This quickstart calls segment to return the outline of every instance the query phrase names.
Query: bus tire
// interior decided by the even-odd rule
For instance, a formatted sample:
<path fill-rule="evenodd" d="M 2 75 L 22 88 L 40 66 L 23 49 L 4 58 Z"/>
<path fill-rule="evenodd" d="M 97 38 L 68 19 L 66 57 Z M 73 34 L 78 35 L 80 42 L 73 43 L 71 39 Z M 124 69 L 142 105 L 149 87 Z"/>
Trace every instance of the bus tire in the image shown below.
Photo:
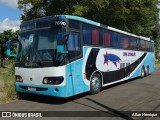
<path fill-rule="evenodd" d="M 17 97 L 19 100 L 24 99 L 28 97 L 28 94 L 26 93 L 17 92 Z"/>
<path fill-rule="evenodd" d="M 144 78 L 145 74 L 145 70 L 144 65 L 141 70 L 141 78 Z"/>
<path fill-rule="evenodd" d="M 149 66 L 147 64 L 145 72 L 145 76 L 146 78 L 149 74 Z"/>
<path fill-rule="evenodd" d="M 90 91 L 92 95 L 99 93 L 101 89 L 101 85 L 102 81 L 100 75 L 97 73 L 93 74 L 93 76 L 91 77 L 90 86 Z"/>

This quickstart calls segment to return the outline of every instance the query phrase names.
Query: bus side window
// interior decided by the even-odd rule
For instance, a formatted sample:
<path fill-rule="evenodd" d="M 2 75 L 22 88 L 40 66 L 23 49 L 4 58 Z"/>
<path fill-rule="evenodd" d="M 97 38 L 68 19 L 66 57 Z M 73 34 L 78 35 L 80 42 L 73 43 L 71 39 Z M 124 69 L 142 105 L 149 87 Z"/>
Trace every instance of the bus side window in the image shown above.
<path fill-rule="evenodd" d="M 99 31 L 96 29 L 92 29 L 92 45 L 98 45 L 99 43 Z"/>
<path fill-rule="evenodd" d="M 119 47 L 119 48 L 123 48 L 124 45 L 123 36 L 122 34 L 118 34 L 118 41 L 119 45 L 118 43 Z"/>
<path fill-rule="evenodd" d="M 79 37 L 78 33 L 71 32 L 69 36 L 68 45 L 68 51 L 79 51 L 80 49 L 79 41 Z"/>
<path fill-rule="evenodd" d="M 153 52 L 154 52 L 154 43 L 150 42 L 150 51 Z"/>
<path fill-rule="evenodd" d="M 71 60 L 79 56 L 80 56 L 81 52 L 80 43 L 80 36 L 78 32 L 70 32 L 68 43 L 68 58 Z"/>
<path fill-rule="evenodd" d="M 118 41 L 119 45 L 118 43 L 119 47 L 119 48 L 126 49 L 129 47 L 129 37 L 125 35 L 122 34 L 118 34 Z"/>
<path fill-rule="evenodd" d="M 130 41 L 129 48 L 132 50 L 137 50 L 137 42 L 136 38 L 132 37 L 130 37 Z"/>
<path fill-rule="evenodd" d="M 83 29 L 83 36 L 84 44 L 91 44 L 92 40 L 92 31 L 90 27 L 88 26 L 84 26 Z"/>
<path fill-rule="evenodd" d="M 117 48 L 117 33 L 113 32 L 111 34 L 111 47 Z"/>
<path fill-rule="evenodd" d="M 124 46 L 123 47 L 124 49 L 128 49 L 129 45 L 129 37 L 128 36 L 124 36 L 123 43 L 124 41 Z"/>
<path fill-rule="evenodd" d="M 150 42 L 148 41 L 146 41 L 146 51 L 150 51 Z"/>
<path fill-rule="evenodd" d="M 109 47 L 111 46 L 111 35 L 109 31 L 104 31 L 104 46 Z"/>
<path fill-rule="evenodd" d="M 140 40 L 139 44 L 140 42 L 139 46 L 139 50 L 141 50 L 145 51 L 146 49 L 146 44 L 145 40 Z"/>

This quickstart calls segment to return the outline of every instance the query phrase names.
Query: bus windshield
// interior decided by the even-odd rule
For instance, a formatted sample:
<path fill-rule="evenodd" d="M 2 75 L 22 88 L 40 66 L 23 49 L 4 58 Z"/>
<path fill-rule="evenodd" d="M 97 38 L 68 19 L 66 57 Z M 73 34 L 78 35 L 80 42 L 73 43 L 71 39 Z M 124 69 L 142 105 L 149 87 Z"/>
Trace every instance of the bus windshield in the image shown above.
<path fill-rule="evenodd" d="M 64 58 L 63 57 L 59 58 L 57 52 L 57 46 L 63 45 L 63 42 L 62 42 L 64 38 L 65 30 L 63 29 L 47 29 L 43 30 L 38 30 L 30 32 L 25 32 L 20 34 L 19 37 L 19 44 L 17 57 L 17 61 L 25 62 L 30 61 L 34 62 L 41 61 L 59 61 Z"/>

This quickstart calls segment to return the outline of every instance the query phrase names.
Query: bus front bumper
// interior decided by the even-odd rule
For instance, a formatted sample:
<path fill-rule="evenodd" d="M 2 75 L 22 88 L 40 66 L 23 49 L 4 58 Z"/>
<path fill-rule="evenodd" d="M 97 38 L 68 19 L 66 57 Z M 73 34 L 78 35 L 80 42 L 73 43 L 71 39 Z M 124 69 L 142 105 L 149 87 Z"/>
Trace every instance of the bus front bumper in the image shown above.
<path fill-rule="evenodd" d="M 59 97 L 70 97 L 66 95 L 66 89 L 65 91 L 66 87 L 64 86 L 53 86 L 45 85 L 47 86 L 42 85 L 44 86 L 40 85 L 33 85 L 21 83 L 17 83 L 17 81 L 15 85 L 16 87 L 16 91 L 19 92 L 27 93 L 36 94 L 45 95 Z"/>

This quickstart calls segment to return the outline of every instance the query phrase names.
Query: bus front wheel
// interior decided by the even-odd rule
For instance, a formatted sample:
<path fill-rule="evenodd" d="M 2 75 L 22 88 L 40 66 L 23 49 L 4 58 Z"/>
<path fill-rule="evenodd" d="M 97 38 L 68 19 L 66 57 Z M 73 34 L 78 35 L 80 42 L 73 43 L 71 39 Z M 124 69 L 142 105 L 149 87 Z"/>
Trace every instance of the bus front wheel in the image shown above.
<path fill-rule="evenodd" d="M 101 89 L 101 78 L 99 74 L 96 73 L 94 74 L 93 75 L 90 82 L 90 90 L 91 94 L 94 94 L 92 95 L 99 93 Z"/>

